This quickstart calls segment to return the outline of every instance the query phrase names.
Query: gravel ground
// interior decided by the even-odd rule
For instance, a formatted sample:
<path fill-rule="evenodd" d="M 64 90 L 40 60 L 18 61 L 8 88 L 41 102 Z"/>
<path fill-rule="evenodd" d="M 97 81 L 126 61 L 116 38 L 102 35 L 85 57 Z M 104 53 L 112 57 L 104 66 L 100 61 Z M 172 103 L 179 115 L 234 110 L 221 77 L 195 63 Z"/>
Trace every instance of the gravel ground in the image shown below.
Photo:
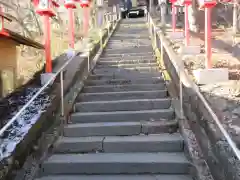
<path fill-rule="evenodd" d="M 35 124 L 42 112 L 46 110 L 50 103 L 50 98 L 46 93 L 42 93 L 41 95 L 36 98 L 26 110 L 22 112 L 20 116 L 15 120 L 3 134 L 0 134 L 0 161 L 5 158 L 11 155 L 11 154 L 15 149 L 17 145 L 24 137 L 32 126 L 33 125 Z M 26 88 L 25 91 L 24 95 L 18 96 L 17 98 L 13 97 L 9 98 L 8 100 L 10 105 L 15 105 L 15 107 L 17 106 L 16 110 L 12 112 L 9 116 L 8 120 L 14 116 L 18 111 L 21 107 L 25 105 L 39 89 L 40 88 Z"/>
<path fill-rule="evenodd" d="M 239 147 L 240 147 L 240 105 L 239 107 L 240 101 L 240 50 L 239 43 L 233 43 L 230 33 L 224 32 L 219 29 L 214 29 L 212 35 L 212 53 L 213 51 L 212 60 L 213 67 L 218 68 L 229 68 L 229 81 L 225 82 L 209 84 L 200 86 L 200 88 L 204 95 L 211 105 L 216 114 L 220 119 Z M 196 56 L 186 56 L 184 59 L 184 64 L 187 71 L 193 78 L 192 71 L 200 68 L 204 68 L 204 36 L 203 32 L 198 34 L 192 34 L 190 42 L 191 45 L 199 45 L 201 48 L 201 53 Z M 181 45 L 183 47 L 183 41 L 172 41 L 174 50 L 177 52 Z"/>

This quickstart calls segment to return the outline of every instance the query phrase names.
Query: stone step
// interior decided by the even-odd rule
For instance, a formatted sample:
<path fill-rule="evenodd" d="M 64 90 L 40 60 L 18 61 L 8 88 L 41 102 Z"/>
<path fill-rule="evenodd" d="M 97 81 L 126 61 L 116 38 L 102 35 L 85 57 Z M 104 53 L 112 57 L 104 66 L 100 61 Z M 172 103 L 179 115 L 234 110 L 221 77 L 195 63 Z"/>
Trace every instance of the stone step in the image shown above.
<path fill-rule="evenodd" d="M 142 35 L 132 36 L 125 37 L 124 38 L 125 34 L 118 34 L 120 35 L 112 36 L 111 40 L 112 39 L 113 40 L 128 41 L 135 40 L 143 41 L 141 40 L 149 41 L 150 40 L 149 36 L 150 37 L 149 35 L 145 35 L 141 36 Z"/>
<path fill-rule="evenodd" d="M 134 40 L 136 41 L 124 41 L 126 42 L 112 41 L 108 42 L 107 46 L 105 47 L 108 48 L 112 48 L 118 46 L 116 47 L 122 46 L 120 47 L 125 47 L 129 46 L 132 47 L 137 45 L 142 46 L 149 46 L 153 45 L 151 43 L 151 41 L 138 41 Z"/>
<path fill-rule="evenodd" d="M 146 175 L 64 175 L 48 176 L 37 179 L 38 180 L 192 180 L 192 178 L 188 175 L 177 175 L 179 174 L 173 175 L 165 175 L 161 174 L 157 175 L 148 175 L 144 174 Z"/>
<path fill-rule="evenodd" d="M 113 77 L 124 79 L 122 78 L 129 79 L 129 78 L 132 79 L 145 78 L 158 77 L 162 76 L 162 72 L 160 71 L 145 71 L 133 70 L 121 69 L 116 70 L 118 71 L 113 70 L 108 72 L 98 72 L 94 71 L 93 70 L 92 75 L 96 75 L 100 76 L 104 74 L 106 76 L 111 76 Z"/>
<path fill-rule="evenodd" d="M 171 108 L 167 109 L 158 109 L 150 110 L 130 111 L 126 111 L 106 112 L 86 112 L 80 113 L 82 112 L 72 113 L 71 115 L 71 119 L 72 123 L 86 123 L 105 122 L 117 122 L 136 121 L 146 121 L 151 120 L 166 119 L 174 119 L 175 117 L 174 110 Z"/>
<path fill-rule="evenodd" d="M 124 39 L 126 38 L 122 39 L 118 40 L 120 39 L 111 39 L 107 42 L 111 44 L 112 43 L 123 43 L 121 42 L 128 43 L 132 43 L 141 42 L 139 43 L 143 42 L 151 44 L 151 40 L 149 39 L 141 39 L 141 41 L 138 40 L 140 39 Z"/>
<path fill-rule="evenodd" d="M 140 84 L 122 85 L 111 85 L 93 86 L 86 86 L 84 87 L 82 92 L 87 93 L 105 92 L 115 92 L 130 91 L 134 91 L 138 90 L 139 91 L 156 90 L 164 90 L 166 87 L 164 83 L 160 83 L 158 84 Z"/>
<path fill-rule="evenodd" d="M 152 59 L 156 57 L 151 53 L 142 54 L 138 53 L 139 54 L 124 54 L 120 55 L 116 54 L 111 56 L 101 56 L 99 59 L 99 61 L 103 61 L 106 60 L 104 61 L 115 60 L 129 60 L 144 59 Z"/>
<path fill-rule="evenodd" d="M 46 160 L 42 165 L 43 169 L 43 173 L 47 175 L 62 174 L 91 174 L 89 175 L 98 174 L 129 174 L 152 173 L 175 174 L 185 174 L 189 172 L 191 166 L 183 153 L 176 153 L 178 152 L 171 153 L 162 152 L 158 153 L 108 153 L 86 154 L 57 154 L 53 155 Z"/>
<path fill-rule="evenodd" d="M 127 92 L 129 91 L 117 92 L 113 92 L 95 93 L 82 93 L 78 95 L 77 101 L 85 102 L 94 101 L 110 101 L 123 100 L 130 99 L 128 100 L 135 99 L 142 99 L 140 98 L 154 99 L 167 97 L 167 90 L 158 90 L 154 91 L 133 91 Z"/>
<path fill-rule="evenodd" d="M 132 52 L 126 53 L 126 52 L 121 54 L 117 53 L 113 53 L 107 52 L 109 53 L 103 52 L 103 53 L 101 57 L 102 58 L 117 57 L 122 57 L 122 56 L 126 57 L 124 56 L 128 57 L 126 56 L 131 57 L 135 57 L 148 56 L 153 57 L 153 52 L 151 51 L 147 52 L 143 52 L 139 53 L 141 52 L 135 53 L 137 52 Z"/>
<path fill-rule="evenodd" d="M 118 136 L 96 137 L 73 137 L 75 138 L 64 137 L 58 140 L 55 153 L 77 153 L 100 152 L 112 153 L 135 152 L 179 152 L 183 151 L 183 140 L 179 132 L 174 134 L 163 134 L 149 135 L 127 136 Z"/>
<path fill-rule="evenodd" d="M 97 136 L 108 136 L 127 135 L 137 135 L 141 133 L 142 124 L 139 122 L 105 122 L 103 123 L 94 123 L 74 124 L 70 124 L 64 127 L 64 136 L 69 137 L 78 137 Z"/>
<path fill-rule="evenodd" d="M 88 76 L 88 80 L 106 80 L 123 79 L 127 80 L 144 79 L 149 78 L 149 79 L 153 78 L 157 78 L 162 77 L 162 73 L 161 72 L 153 74 L 154 73 L 148 74 L 150 73 L 141 73 L 141 74 L 137 72 L 133 73 L 132 72 L 130 77 L 129 74 L 115 73 L 114 75 L 108 74 L 96 74 L 98 75 L 91 74 Z"/>
<path fill-rule="evenodd" d="M 96 101 L 84 102 L 80 102 L 75 104 L 75 111 L 78 112 L 103 112 L 122 111 L 137 111 L 142 110 L 161 109 L 166 109 L 170 108 L 171 104 L 171 99 L 169 98 L 162 98 L 160 99 L 144 99 L 126 100 L 122 100 L 112 101 L 114 100 L 106 101 Z"/>
<path fill-rule="evenodd" d="M 130 56 L 134 57 L 138 56 L 137 57 L 145 55 L 148 56 L 152 55 L 153 57 L 152 51 L 145 51 L 145 53 L 135 52 L 129 51 L 131 52 L 122 52 L 124 53 L 118 52 L 108 52 L 110 51 L 106 52 L 107 51 L 103 52 L 102 57 L 108 57 L 106 58 L 111 57 L 117 57 L 121 56 L 120 57 L 124 56 L 128 57 L 127 56 L 131 57 Z"/>
<path fill-rule="evenodd" d="M 137 42 L 133 44 L 129 44 L 121 43 L 116 44 L 112 45 L 114 44 L 110 45 L 108 43 L 108 45 L 105 49 L 105 51 L 118 50 L 125 50 L 131 48 L 140 48 L 138 49 L 147 48 L 151 48 L 152 50 L 152 46 L 151 44 L 147 45 L 141 45 Z"/>
<path fill-rule="evenodd" d="M 149 41 L 150 40 L 149 36 L 132 36 L 124 37 L 123 35 L 119 35 L 111 38 L 113 40 L 118 40 L 122 41 L 126 40 L 125 41 L 137 40 L 141 41 L 144 40 L 148 41 L 147 40 Z"/>
<path fill-rule="evenodd" d="M 99 61 L 98 60 L 97 65 L 119 65 L 117 64 L 124 65 L 130 65 L 130 64 L 134 65 L 138 66 L 137 65 L 141 64 L 145 65 L 143 64 L 150 64 L 150 63 L 152 64 L 153 63 L 157 65 L 156 60 L 152 58 L 147 59 L 145 58 L 137 58 L 139 59 L 129 60 L 121 60 L 123 59 L 115 60 L 109 60 Z"/>
<path fill-rule="evenodd" d="M 128 68 L 126 69 L 131 68 L 146 67 L 146 68 L 148 67 L 157 68 L 158 66 L 158 64 L 156 63 L 148 63 L 150 62 L 144 63 L 140 63 L 130 64 L 132 63 L 128 64 L 122 64 L 120 60 L 117 64 L 104 64 L 100 65 L 98 64 L 97 63 L 96 68 L 125 68 L 123 69 Z"/>
<path fill-rule="evenodd" d="M 127 136 L 143 134 L 152 134 L 167 133 L 171 133 L 176 132 L 178 128 L 178 124 L 177 120 L 167 120 L 169 121 L 164 120 L 160 120 L 158 121 L 152 121 L 130 122 L 112 122 L 92 123 L 72 124 L 68 124 L 68 125 L 64 127 L 64 136 L 69 137 L 78 137 L 97 136 Z"/>
<path fill-rule="evenodd" d="M 130 79 L 119 79 L 103 80 L 88 80 L 84 82 L 84 85 L 88 86 L 105 85 L 121 85 L 138 84 L 153 84 L 164 83 L 164 79 L 161 77 L 155 77 L 151 78 L 146 78 Z"/>
<path fill-rule="evenodd" d="M 125 39 L 129 39 L 129 37 L 138 38 L 147 38 L 147 40 L 149 36 L 150 35 L 146 34 L 146 29 L 139 30 L 129 29 L 127 30 L 120 30 L 113 34 L 113 35 L 111 39 L 113 39 L 115 37 L 123 37 Z"/>
<path fill-rule="evenodd" d="M 145 43 L 149 43 L 146 45 L 151 45 L 151 41 L 148 39 L 143 40 L 139 41 L 138 39 L 128 39 L 120 40 L 114 39 L 116 40 L 110 39 L 108 42 L 108 44 L 117 43 L 123 43 L 121 42 L 130 43 L 138 43 L 136 42 L 143 43 L 141 42 Z"/>
<path fill-rule="evenodd" d="M 106 74 L 123 73 L 140 73 L 145 72 L 150 74 L 153 73 L 158 73 L 159 71 L 159 67 L 155 67 L 157 66 L 153 67 L 128 67 L 130 68 L 123 67 L 125 68 L 121 67 L 113 67 L 103 68 L 99 68 L 92 70 L 92 73 L 95 74 Z"/>

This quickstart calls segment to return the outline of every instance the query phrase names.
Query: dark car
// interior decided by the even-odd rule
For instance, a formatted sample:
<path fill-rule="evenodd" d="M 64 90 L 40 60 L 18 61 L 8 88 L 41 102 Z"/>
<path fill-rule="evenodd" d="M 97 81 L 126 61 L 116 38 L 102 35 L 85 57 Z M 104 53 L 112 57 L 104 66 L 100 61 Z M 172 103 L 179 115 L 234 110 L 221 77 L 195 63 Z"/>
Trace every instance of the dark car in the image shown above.
<path fill-rule="evenodd" d="M 126 0 L 122 0 L 120 4 L 120 6 L 122 14 L 122 18 L 126 18 L 127 17 L 131 18 L 138 17 L 143 17 L 145 15 L 146 7 L 146 1 L 144 0 L 138 0 L 137 3 L 137 7 L 132 7 L 131 1 L 130 4 L 128 4 L 129 2 L 124 1 Z"/>
<path fill-rule="evenodd" d="M 145 16 L 145 10 L 146 12 L 145 7 L 146 6 L 139 6 L 141 7 L 136 7 L 129 10 L 128 15 L 129 18 L 141 17 Z"/>

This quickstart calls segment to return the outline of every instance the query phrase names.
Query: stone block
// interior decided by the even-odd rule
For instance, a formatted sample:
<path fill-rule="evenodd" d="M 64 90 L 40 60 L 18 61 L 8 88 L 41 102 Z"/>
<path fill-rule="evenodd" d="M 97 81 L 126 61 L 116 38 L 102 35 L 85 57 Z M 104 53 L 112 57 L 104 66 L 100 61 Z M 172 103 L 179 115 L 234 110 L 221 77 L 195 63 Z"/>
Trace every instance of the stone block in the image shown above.
<path fill-rule="evenodd" d="M 183 39 L 184 37 L 184 33 L 181 31 L 177 32 L 170 32 L 169 34 L 169 38 L 175 40 L 179 39 Z"/>
<path fill-rule="evenodd" d="M 183 46 L 179 48 L 178 53 L 182 55 L 195 55 L 200 54 L 201 50 L 200 46 Z"/>
<path fill-rule="evenodd" d="M 210 69 L 198 69 L 193 71 L 194 76 L 197 83 L 198 84 L 206 84 L 222 82 L 227 81 L 229 80 L 228 69 L 226 68 L 214 68 Z"/>

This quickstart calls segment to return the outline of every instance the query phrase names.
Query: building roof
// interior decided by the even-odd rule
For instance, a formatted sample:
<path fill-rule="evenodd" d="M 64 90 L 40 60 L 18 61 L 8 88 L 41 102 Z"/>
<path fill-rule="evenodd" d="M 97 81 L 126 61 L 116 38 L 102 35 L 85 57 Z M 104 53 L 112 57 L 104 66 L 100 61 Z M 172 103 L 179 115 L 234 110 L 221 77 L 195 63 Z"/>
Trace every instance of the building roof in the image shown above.
<path fill-rule="evenodd" d="M 0 38 L 4 38 L 13 40 L 14 41 L 18 44 L 20 44 L 33 47 L 39 49 L 44 49 L 44 45 L 43 45 L 40 43 L 29 38 L 23 36 L 19 34 L 8 29 L 4 28 L 5 29 L 1 32 L 0 33 Z"/>
<path fill-rule="evenodd" d="M 14 41 L 18 44 L 20 44 L 33 47 L 39 49 L 44 49 L 44 45 L 43 45 L 40 43 L 31 39 L 21 35 L 8 29 L 4 28 L 1 32 L 0 30 L 0 38 L 4 38 L 13 40 Z M 0 13 L 0 16 L 7 20 L 7 21 L 11 22 L 12 20 L 11 18 L 4 14 Z"/>

